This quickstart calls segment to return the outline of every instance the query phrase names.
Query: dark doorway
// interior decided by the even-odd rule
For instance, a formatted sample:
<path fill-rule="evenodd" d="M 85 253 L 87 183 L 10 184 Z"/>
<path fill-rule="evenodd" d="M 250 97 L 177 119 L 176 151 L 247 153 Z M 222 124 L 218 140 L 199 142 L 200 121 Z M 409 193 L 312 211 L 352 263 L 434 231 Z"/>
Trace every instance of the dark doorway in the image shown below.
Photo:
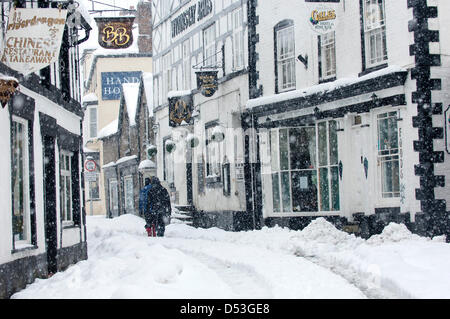
<path fill-rule="evenodd" d="M 50 136 L 43 136 L 44 150 L 44 198 L 45 220 L 45 231 L 48 271 L 49 274 L 53 274 L 57 272 L 57 227 L 56 190 L 55 147 L 55 138 Z"/>

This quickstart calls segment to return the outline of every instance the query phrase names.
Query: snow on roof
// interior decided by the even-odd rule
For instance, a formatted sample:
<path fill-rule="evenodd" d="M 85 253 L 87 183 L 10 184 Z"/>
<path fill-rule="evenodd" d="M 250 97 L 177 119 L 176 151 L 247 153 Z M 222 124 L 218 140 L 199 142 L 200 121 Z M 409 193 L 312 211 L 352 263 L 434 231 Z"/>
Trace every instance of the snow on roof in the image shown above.
<path fill-rule="evenodd" d="M 373 72 L 367 75 L 359 77 L 347 78 L 342 78 L 332 82 L 325 83 L 302 89 L 290 91 L 289 92 L 272 95 L 249 100 L 246 105 L 246 108 L 251 108 L 264 105 L 278 103 L 286 101 L 293 99 L 305 97 L 309 95 L 322 93 L 323 94 L 327 92 L 331 91 L 360 82 L 396 72 L 406 72 L 407 70 L 401 67 L 397 66 L 391 66 L 381 70 Z"/>
<path fill-rule="evenodd" d="M 117 164 L 123 163 L 134 159 L 137 159 L 137 156 L 136 155 L 133 155 L 129 156 L 123 157 L 116 161 L 116 165 Z"/>
<path fill-rule="evenodd" d="M 101 138 L 100 139 L 114 134 L 118 132 L 118 118 L 107 125 L 102 129 L 99 132 L 97 138 Z"/>
<path fill-rule="evenodd" d="M 98 150 L 94 150 L 87 147 L 83 147 L 83 152 L 86 153 L 98 153 Z"/>
<path fill-rule="evenodd" d="M 111 162 L 102 166 L 103 169 L 116 166 L 116 163 L 115 162 Z"/>
<path fill-rule="evenodd" d="M 190 90 L 187 90 L 183 91 L 169 91 L 168 94 L 168 98 L 178 97 L 190 95 L 192 91 Z"/>
<path fill-rule="evenodd" d="M 13 80 L 12 81 L 20 82 L 19 81 L 18 79 L 14 77 L 8 76 L 1 74 L 0 73 L 0 79 L 2 80 L 9 81 Z"/>
<path fill-rule="evenodd" d="M 147 159 L 144 160 L 140 162 L 142 163 L 140 163 L 138 168 L 139 170 L 149 168 L 156 168 L 156 164 L 152 161 Z"/>
<path fill-rule="evenodd" d="M 148 109 L 149 113 L 149 116 L 153 116 L 153 73 L 145 72 L 142 75 L 147 104 Z"/>
<path fill-rule="evenodd" d="M 90 93 L 86 95 L 82 98 L 82 102 L 85 103 L 90 102 L 94 102 L 98 101 L 98 98 L 96 94 L 94 93 Z"/>
<path fill-rule="evenodd" d="M 139 93 L 140 83 L 124 83 L 126 84 L 122 84 L 123 90 L 123 94 L 125 101 L 127 109 L 129 120 L 129 122 L 130 126 L 134 126 L 136 123 L 136 114 L 139 95 Z"/>

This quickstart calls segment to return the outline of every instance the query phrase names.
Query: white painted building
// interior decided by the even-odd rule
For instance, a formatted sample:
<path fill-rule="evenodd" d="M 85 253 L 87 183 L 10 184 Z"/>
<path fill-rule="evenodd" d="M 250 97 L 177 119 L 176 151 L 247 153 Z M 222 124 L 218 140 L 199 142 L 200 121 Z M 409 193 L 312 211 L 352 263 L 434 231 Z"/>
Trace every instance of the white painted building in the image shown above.
<path fill-rule="evenodd" d="M 256 92 L 246 106 L 245 115 L 251 127 L 258 132 L 258 139 L 253 139 L 253 149 L 259 150 L 252 154 L 250 146 L 246 150 L 252 163 L 248 171 L 255 190 L 248 199 L 253 205 L 253 214 L 267 225 L 279 224 L 300 229 L 317 216 L 325 216 L 342 226 L 353 221 L 366 236 L 377 231 L 389 221 L 403 222 L 419 233 L 434 235 L 449 232 L 450 189 L 449 184 L 449 149 L 445 150 L 445 111 L 449 105 L 449 49 L 447 35 L 450 24 L 445 18 L 449 8 L 448 1 L 390 1 L 384 0 L 338 1 L 251 1 L 249 18 L 250 42 L 249 54 L 250 68 L 257 71 L 250 74 L 250 92 Z"/>
<path fill-rule="evenodd" d="M 153 4 L 153 46 L 154 108 L 158 175 L 168 189 L 176 206 L 180 209 L 194 211 L 194 224 L 205 227 L 213 225 L 229 229 L 243 229 L 253 227 L 252 215 L 247 214 L 243 171 L 244 153 L 240 114 L 243 110 L 248 99 L 248 44 L 247 1 L 215 0 L 187 1 L 170 0 L 155 0 Z M 214 95 L 205 96 L 197 84 L 196 71 L 217 71 L 217 85 Z M 177 123 L 171 127 L 169 118 L 171 111 L 168 98 L 175 101 L 184 100 L 191 108 L 187 115 L 188 123 Z M 212 141 L 212 137 L 216 131 L 224 132 L 224 140 L 219 142 Z M 174 151 L 169 152 L 171 145 L 175 145 Z"/>
<path fill-rule="evenodd" d="M 45 278 L 81 260 L 87 259 L 87 252 L 82 159 L 83 155 L 82 138 L 82 124 L 83 114 L 80 103 L 80 89 L 78 43 L 90 32 L 89 17 L 83 14 L 77 30 L 66 25 L 59 61 L 40 71 L 24 76 L 0 62 L 0 79 L 14 77 L 19 84 L 19 89 L 5 107 L 0 110 L 1 147 L 0 162 L 3 166 L 0 173 L 1 192 L 0 202 L 3 209 L 0 215 L 0 298 L 7 298 L 20 289 L 31 283 L 37 278 Z M 6 22 L 10 7 L 10 3 L 2 2 L 2 22 Z M 19 1 L 17 7 L 37 8 L 37 1 Z M 45 7 L 45 3 L 39 1 L 39 5 Z M 68 3 L 61 3 L 65 9 Z M 70 10 L 69 15 L 75 14 Z"/>

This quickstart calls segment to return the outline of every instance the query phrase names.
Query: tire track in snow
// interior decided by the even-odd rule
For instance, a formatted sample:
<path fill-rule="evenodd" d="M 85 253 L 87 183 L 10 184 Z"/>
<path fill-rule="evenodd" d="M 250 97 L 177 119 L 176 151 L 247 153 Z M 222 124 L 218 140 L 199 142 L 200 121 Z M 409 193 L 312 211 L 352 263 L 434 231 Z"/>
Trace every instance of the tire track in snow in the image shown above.
<path fill-rule="evenodd" d="M 319 266 L 327 269 L 346 280 L 350 284 L 354 286 L 358 289 L 369 299 L 402 299 L 406 296 L 398 296 L 391 290 L 383 289 L 379 283 L 374 283 L 372 278 L 368 278 L 372 275 L 367 273 L 365 278 L 362 273 L 359 273 L 351 268 L 340 267 L 335 264 L 330 264 L 323 260 L 317 257 L 313 256 L 297 256 L 300 258 L 304 258 Z"/>
<path fill-rule="evenodd" d="M 272 299 L 273 297 L 271 287 L 266 282 L 265 278 L 256 271 L 252 266 L 241 263 L 231 262 L 226 261 L 205 253 L 182 247 L 177 245 L 164 243 L 163 246 L 172 249 L 176 249 L 187 255 L 191 256 L 206 266 L 217 274 L 231 289 L 236 294 L 235 298 L 240 299 Z M 248 294 L 250 290 L 252 294 Z"/>
<path fill-rule="evenodd" d="M 239 263 L 229 263 L 212 256 L 202 253 L 181 249 L 179 250 L 195 258 L 212 270 L 219 274 L 226 284 L 228 284 L 237 297 L 238 298 L 246 299 L 249 294 L 248 292 L 251 291 L 252 299 L 270 299 L 274 297 L 269 286 L 265 284 L 265 279 L 255 271 L 254 267 Z"/>
<path fill-rule="evenodd" d="M 246 248 L 228 242 L 227 252 L 233 251 L 232 256 L 227 253 L 223 255 L 213 248 L 212 251 L 210 245 L 215 242 L 203 239 L 193 239 L 190 243 L 177 241 L 181 238 L 166 238 L 160 244 L 170 249 L 176 249 L 200 262 L 220 276 L 236 295 L 236 298 L 246 299 L 251 298 L 259 299 L 288 298 L 349 298 L 350 294 L 355 298 L 367 298 L 366 294 L 355 285 L 342 276 L 321 265 L 316 264 L 305 258 L 297 262 L 298 257 L 294 255 L 278 254 L 268 250 L 252 247 L 252 252 L 245 252 Z M 256 266 L 266 264 L 259 270 Z M 277 272 L 283 268 L 288 271 Z M 221 245 L 226 244 L 222 241 Z"/>

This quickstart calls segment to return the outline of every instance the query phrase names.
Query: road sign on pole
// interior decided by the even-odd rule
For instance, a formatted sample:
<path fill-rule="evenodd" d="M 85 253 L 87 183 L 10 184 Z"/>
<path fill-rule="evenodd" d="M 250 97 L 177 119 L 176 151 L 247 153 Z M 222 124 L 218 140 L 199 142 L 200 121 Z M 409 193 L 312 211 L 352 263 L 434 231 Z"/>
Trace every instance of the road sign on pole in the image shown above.
<path fill-rule="evenodd" d="M 84 167 L 87 172 L 95 172 L 97 169 L 97 165 L 95 161 L 90 159 L 85 161 Z"/>

